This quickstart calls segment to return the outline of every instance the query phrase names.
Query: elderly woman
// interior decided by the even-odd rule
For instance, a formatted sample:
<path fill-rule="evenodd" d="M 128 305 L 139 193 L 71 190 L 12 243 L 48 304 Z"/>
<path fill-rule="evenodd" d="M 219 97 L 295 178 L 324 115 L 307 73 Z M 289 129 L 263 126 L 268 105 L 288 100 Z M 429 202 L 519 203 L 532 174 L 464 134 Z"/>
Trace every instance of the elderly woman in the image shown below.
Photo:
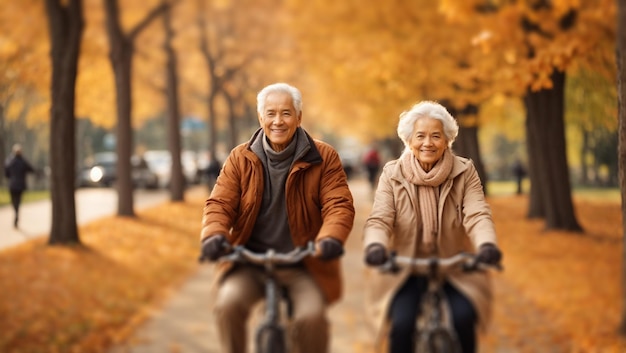
<path fill-rule="evenodd" d="M 496 235 L 490 209 L 485 199 L 480 179 L 471 160 L 457 156 L 450 149 L 459 131 L 455 120 L 441 104 L 424 100 L 401 114 L 397 131 L 406 148 L 400 157 L 386 164 L 379 180 L 371 213 L 364 228 L 365 263 L 371 266 L 381 265 L 387 260 L 389 251 L 395 251 L 399 256 L 422 257 L 448 257 L 461 252 L 478 253 L 478 261 L 490 264 L 498 264 L 502 256 L 496 244 Z M 381 348 L 387 339 L 390 353 L 413 352 L 412 339 L 419 310 L 419 299 L 426 289 L 426 278 L 407 272 L 392 275 L 371 271 L 368 310 L 378 333 L 377 347 Z M 453 325 L 465 353 L 477 351 L 476 327 L 484 327 L 489 318 L 492 294 L 488 274 L 480 272 L 452 275 L 444 285 Z"/>

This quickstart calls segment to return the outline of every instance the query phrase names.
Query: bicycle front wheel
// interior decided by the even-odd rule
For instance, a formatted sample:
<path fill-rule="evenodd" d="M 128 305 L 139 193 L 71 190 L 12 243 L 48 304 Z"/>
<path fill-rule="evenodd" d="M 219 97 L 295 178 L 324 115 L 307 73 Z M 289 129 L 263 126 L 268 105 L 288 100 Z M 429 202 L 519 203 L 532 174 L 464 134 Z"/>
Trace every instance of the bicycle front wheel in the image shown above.
<path fill-rule="evenodd" d="M 426 353 L 461 353 L 460 345 L 452 333 L 444 328 L 438 328 L 429 332 L 420 334 L 415 348 L 415 352 Z"/>
<path fill-rule="evenodd" d="M 256 353 L 287 353 L 285 338 L 284 332 L 281 327 L 271 326 L 266 326 L 260 328 L 257 334 L 256 341 Z"/>

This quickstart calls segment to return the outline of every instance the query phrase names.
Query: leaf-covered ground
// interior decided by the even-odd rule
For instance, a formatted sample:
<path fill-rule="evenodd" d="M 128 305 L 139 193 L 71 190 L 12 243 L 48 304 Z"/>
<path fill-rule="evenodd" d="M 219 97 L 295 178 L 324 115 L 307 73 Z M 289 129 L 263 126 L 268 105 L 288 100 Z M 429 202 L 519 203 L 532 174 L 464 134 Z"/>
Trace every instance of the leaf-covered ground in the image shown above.
<path fill-rule="evenodd" d="M 138 218 L 107 217 L 79 228 L 84 247 L 67 248 L 46 246 L 44 238 L 0 252 L 0 352 L 101 352 L 112 343 L 123 339 L 196 268 L 200 216 L 204 194 L 180 203 L 169 203 L 138 212 Z M 626 342 L 616 334 L 622 310 L 622 249 L 620 204 L 576 199 L 576 213 L 585 233 L 581 234 L 543 230 L 543 222 L 525 220 L 527 200 L 523 195 L 490 198 L 500 242 L 505 254 L 504 271 L 495 275 L 497 299 L 492 330 L 481 339 L 481 352 L 626 352 Z M 361 229 L 363 224 L 355 224 L 355 228 Z"/>
<path fill-rule="evenodd" d="M 558 231 L 545 231 L 543 220 L 525 220 L 527 197 L 501 197 L 489 199 L 493 209 L 500 243 L 505 253 L 504 272 L 496 275 L 497 299 L 493 331 L 486 339 L 485 344 L 492 344 L 495 339 L 502 339 L 501 335 L 514 342 L 521 352 L 626 352 L 626 341 L 617 335 L 623 303 L 622 286 L 623 253 L 621 216 L 619 203 L 575 198 L 575 208 L 578 219 L 585 232 L 577 233 Z M 529 338 L 542 341 L 546 349 L 525 345 Z"/>
<path fill-rule="evenodd" d="M 0 352 L 60 352 L 100 352 L 113 341 L 123 338 L 168 292 L 183 280 L 197 265 L 200 219 L 203 200 L 197 199 L 181 203 L 169 203 L 139 212 L 137 219 L 118 217 L 107 217 L 80 227 L 80 235 L 84 246 L 71 248 L 56 246 L 47 246 L 43 238 L 0 253 Z"/>

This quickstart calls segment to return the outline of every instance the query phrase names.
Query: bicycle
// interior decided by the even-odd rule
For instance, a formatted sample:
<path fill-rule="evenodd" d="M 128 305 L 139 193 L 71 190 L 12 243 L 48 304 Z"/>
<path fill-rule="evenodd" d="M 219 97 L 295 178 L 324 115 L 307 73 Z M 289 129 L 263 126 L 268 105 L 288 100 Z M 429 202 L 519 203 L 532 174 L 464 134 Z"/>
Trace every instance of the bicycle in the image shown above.
<path fill-rule="evenodd" d="M 256 353 L 288 353 L 288 343 L 285 337 L 286 328 L 281 323 L 281 313 L 280 306 L 281 300 L 286 300 L 287 308 L 287 316 L 290 316 L 290 304 L 288 299 L 281 289 L 277 282 L 274 271 L 277 266 L 284 265 L 293 265 L 301 262 L 304 258 L 315 254 L 315 247 L 314 242 L 308 242 L 307 247 L 299 247 L 287 253 L 278 253 L 271 249 L 263 253 L 259 253 L 253 252 L 240 245 L 230 248 L 231 252 L 219 258 L 217 261 L 222 262 L 233 262 L 243 264 L 251 264 L 262 265 L 266 273 L 265 284 L 265 308 L 263 320 L 256 329 L 255 338 Z"/>
<path fill-rule="evenodd" d="M 416 258 L 401 256 L 392 251 L 386 263 L 378 267 L 382 273 L 395 273 L 404 268 L 409 268 L 412 274 L 426 275 L 428 286 L 421 300 L 420 320 L 417 321 L 414 339 L 414 351 L 422 353 L 461 353 L 461 348 L 453 327 L 445 324 L 444 315 L 445 296 L 443 290 L 443 285 L 447 276 L 454 271 L 484 271 L 490 269 L 502 270 L 501 265 L 489 265 L 476 262 L 476 256 L 466 253 L 460 253 L 447 258 Z"/>

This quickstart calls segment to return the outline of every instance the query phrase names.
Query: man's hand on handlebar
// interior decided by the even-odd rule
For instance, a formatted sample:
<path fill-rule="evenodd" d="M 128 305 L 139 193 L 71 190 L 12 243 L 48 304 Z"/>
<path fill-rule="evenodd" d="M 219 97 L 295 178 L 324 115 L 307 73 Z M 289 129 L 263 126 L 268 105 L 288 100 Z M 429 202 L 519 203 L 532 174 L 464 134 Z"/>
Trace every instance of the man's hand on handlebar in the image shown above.
<path fill-rule="evenodd" d="M 333 238 L 324 238 L 319 241 L 318 246 L 318 257 L 322 260 L 327 261 L 339 258 L 344 254 L 344 250 L 343 246 L 340 241 Z"/>
<path fill-rule="evenodd" d="M 216 261 L 220 257 L 226 254 L 228 247 L 228 243 L 224 235 L 218 234 L 206 238 L 202 241 L 201 250 L 201 255 L 199 259 L 201 262 L 206 260 L 211 261 Z"/>

